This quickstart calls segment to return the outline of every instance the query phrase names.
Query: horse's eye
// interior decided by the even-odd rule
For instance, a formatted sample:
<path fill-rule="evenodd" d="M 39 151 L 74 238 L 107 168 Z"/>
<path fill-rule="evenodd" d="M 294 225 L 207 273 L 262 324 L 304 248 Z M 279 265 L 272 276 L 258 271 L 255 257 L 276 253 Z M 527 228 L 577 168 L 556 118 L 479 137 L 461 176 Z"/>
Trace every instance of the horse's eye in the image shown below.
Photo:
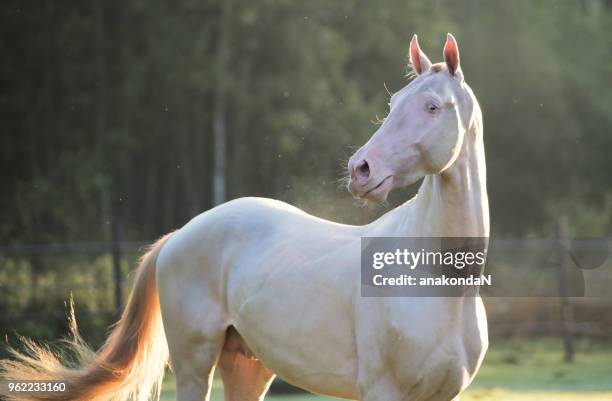
<path fill-rule="evenodd" d="M 426 109 L 427 109 L 428 112 L 433 114 L 434 113 L 438 110 L 438 106 L 435 104 L 432 103 L 428 104 Z"/>

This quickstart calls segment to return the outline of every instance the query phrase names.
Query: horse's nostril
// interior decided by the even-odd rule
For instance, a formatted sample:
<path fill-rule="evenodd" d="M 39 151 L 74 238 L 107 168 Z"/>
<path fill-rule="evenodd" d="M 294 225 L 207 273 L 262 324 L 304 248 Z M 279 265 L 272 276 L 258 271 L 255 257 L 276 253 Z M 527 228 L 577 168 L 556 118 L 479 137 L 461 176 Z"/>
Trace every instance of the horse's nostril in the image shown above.
<path fill-rule="evenodd" d="M 358 166 L 357 168 L 357 172 L 359 176 L 366 179 L 368 178 L 370 174 L 370 170 L 369 165 L 367 162 L 368 161 L 363 160 Z"/>

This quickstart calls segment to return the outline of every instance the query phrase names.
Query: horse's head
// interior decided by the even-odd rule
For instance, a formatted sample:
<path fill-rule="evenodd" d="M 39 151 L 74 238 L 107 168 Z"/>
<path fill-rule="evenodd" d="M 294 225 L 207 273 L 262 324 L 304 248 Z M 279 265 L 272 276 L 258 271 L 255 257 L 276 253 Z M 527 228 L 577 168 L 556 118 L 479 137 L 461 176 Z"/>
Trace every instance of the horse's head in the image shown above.
<path fill-rule="evenodd" d="M 464 137 L 473 107 L 473 97 L 469 88 L 464 81 L 459 61 L 459 49 L 453 36 L 449 33 L 443 51 L 445 62 L 433 65 L 419 47 L 416 34 L 412 40 L 410 46 L 410 59 L 416 78 L 406 86 L 392 96 L 389 104 L 390 111 L 383 123 L 366 144 L 353 154 L 348 163 L 350 178 L 348 186 L 350 192 L 356 197 L 369 200 L 384 201 L 392 188 L 404 186 L 414 183 L 426 175 L 441 173 L 455 161 L 461 149 Z"/>

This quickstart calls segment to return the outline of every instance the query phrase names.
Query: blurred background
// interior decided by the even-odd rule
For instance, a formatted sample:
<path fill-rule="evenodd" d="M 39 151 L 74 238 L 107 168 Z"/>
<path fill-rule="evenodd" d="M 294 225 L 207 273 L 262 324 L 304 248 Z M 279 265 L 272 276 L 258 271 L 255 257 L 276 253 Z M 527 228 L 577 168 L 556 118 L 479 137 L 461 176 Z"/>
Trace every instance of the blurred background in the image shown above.
<path fill-rule="evenodd" d="M 368 222 L 414 195 L 417 186 L 395 191 L 386 205 L 359 209 L 340 183 L 348 156 L 369 138 L 387 112 L 388 95 L 406 84 L 408 44 L 414 32 L 431 61 L 440 61 L 446 32 L 452 32 L 459 42 L 462 68 L 483 109 L 493 236 L 499 238 L 554 237 L 561 226 L 568 237 L 610 237 L 612 230 L 612 0 L 540 1 L 368 1 L 210 0 L 169 2 L 157 0 L 89 1 L 5 1 L 0 8 L 0 117 L 2 127 L 0 157 L 0 332 L 11 343 L 18 334 L 53 341 L 66 333 L 65 302 L 73 292 L 82 334 L 92 345 L 99 345 L 129 290 L 129 274 L 144 244 L 217 204 L 240 196 L 266 196 L 286 201 L 318 216 L 355 225 Z M 470 396 L 476 399 L 526 399 L 538 391 L 548 391 L 556 399 L 587 399 L 585 394 L 612 400 L 612 304 L 606 299 L 504 299 L 486 299 L 491 323 L 491 350 Z M 571 306 L 570 322 L 562 320 L 564 301 Z M 164 396 L 172 399 L 171 381 Z M 568 357 L 568 332 L 573 354 Z"/>

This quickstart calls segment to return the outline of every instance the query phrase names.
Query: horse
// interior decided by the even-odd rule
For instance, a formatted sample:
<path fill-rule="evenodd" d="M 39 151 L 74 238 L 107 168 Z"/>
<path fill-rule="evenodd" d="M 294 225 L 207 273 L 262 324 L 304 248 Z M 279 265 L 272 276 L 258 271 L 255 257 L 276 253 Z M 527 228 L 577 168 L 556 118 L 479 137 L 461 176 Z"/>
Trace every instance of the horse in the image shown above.
<path fill-rule="evenodd" d="M 141 260 L 126 307 L 105 344 L 95 353 L 82 342 L 73 323 L 71 346 L 79 362 L 65 367 L 48 348 L 28 342 L 26 352 L 13 351 L 14 357 L 1 362 L 3 380 L 59 380 L 67 383 L 66 392 L 26 394 L 4 393 L 9 400 L 145 400 L 158 393 L 168 359 L 175 376 L 178 401 L 209 400 L 214 369 L 220 369 L 226 401 L 262 401 L 275 375 L 310 392 L 341 398 L 368 401 L 456 401 L 478 371 L 488 346 L 486 316 L 481 297 L 360 297 L 360 241 L 362 237 L 489 237 L 489 222 L 481 109 L 461 70 L 458 43 L 450 33 L 443 48 L 444 61 L 433 65 L 419 46 L 416 34 L 411 40 L 409 56 L 415 78 L 391 97 L 389 114 L 370 139 L 349 158 L 348 190 L 357 198 L 370 202 L 384 201 L 392 189 L 422 181 L 417 196 L 364 226 L 346 225 L 318 218 L 280 201 L 260 198 L 238 198 L 202 213 L 180 229 L 158 240 Z"/>

